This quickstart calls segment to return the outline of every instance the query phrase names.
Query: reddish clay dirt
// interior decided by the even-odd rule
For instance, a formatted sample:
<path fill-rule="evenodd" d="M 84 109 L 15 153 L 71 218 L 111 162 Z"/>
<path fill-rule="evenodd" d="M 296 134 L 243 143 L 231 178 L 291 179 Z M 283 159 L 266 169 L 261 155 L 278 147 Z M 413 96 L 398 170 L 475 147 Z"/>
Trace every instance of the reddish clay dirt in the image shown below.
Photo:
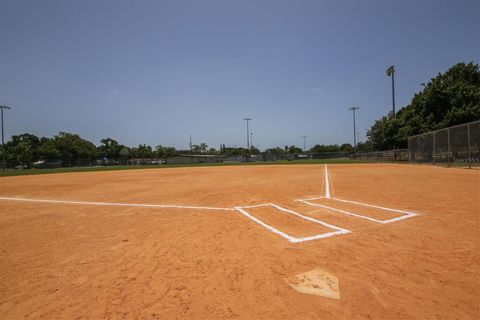
<path fill-rule="evenodd" d="M 360 205 L 359 204 L 342 202 L 334 199 L 320 198 L 322 199 L 318 199 L 310 200 L 307 202 L 314 204 L 322 205 L 357 214 L 370 218 L 376 219 L 382 221 L 394 218 L 397 218 L 405 215 L 406 214 L 393 211 Z"/>
<path fill-rule="evenodd" d="M 277 229 L 285 232 L 289 235 L 295 237 L 306 237 L 336 231 L 335 229 L 329 228 L 320 224 L 310 222 L 291 214 L 280 211 L 271 206 L 265 206 L 245 209 L 251 214 L 265 223 Z"/>
<path fill-rule="evenodd" d="M 206 319 L 480 319 L 480 227 L 479 223 L 480 171 L 425 166 L 362 164 L 362 165 L 329 165 L 332 195 L 340 198 L 422 213 L 416 217 L 384 225 L 292 201 L 322 195 L 324 187 L 323 165 L 204 167 L 59 174 L 0 178 L 0 196 L 43 199 L 229 207 L 273 203 L 350 230 L 349 234 L 303 243 L 294 244 L 262 227 L 236 211 L 205 211 L 193 209 L 171 209 L 54 204 L 0 200 L 0 319 L 7 319 Z M 339 279 L 340 300 L 296 292 L 285 279 L 320 268 Z M 279 218 L 279 228 L 290 228 Z M 274 213 L 268 214 L 272 224 L 276 222 Z"/>

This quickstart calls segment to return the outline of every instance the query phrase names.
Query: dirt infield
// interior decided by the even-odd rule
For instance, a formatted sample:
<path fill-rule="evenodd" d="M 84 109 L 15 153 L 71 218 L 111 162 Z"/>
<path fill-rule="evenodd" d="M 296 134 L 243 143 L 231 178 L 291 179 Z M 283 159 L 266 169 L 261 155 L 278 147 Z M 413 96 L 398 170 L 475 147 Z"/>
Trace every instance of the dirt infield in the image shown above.
<path fill-rule="evenodd" d="M 480 171 L 422 166 L 366 164 L 328 165 L 328 185 L 332 198 L 311 200 L 315 203 L 374 218 L 370 220 L 294 200 L 325 196 L 326 186 L 324 165 L 272 166 L 241 166 L 74 173 L 0 178 L 0 319 L 181 319 L 267 319 L 480 319 L 480 288 Z M 328 281 L 338 280 L 338 291 L 328 297 L 298 292 L 288 283 L 314 274 L 321 278 L 323 271 Z M 309 241 L 294 243 L 244 215 L 236 207 L 256 206 L 260 204 L 274 204 L 287 212 L 267 206 L 244 209 L 251 215 L 287 235 L 306 237 L 332 232 L 328 225 L 349 231 Z M 335 204 L 334 198 L 412 212 L 418 215 L 389 223 L 376 222 L 403 215 L 349 203 Z M 327 226 L 298 217 L 288 211 L 324 222 Z M 308 290 L 322 289 L 313 284 Z M 22 199 L 46 201 L 18 201 Z"/>

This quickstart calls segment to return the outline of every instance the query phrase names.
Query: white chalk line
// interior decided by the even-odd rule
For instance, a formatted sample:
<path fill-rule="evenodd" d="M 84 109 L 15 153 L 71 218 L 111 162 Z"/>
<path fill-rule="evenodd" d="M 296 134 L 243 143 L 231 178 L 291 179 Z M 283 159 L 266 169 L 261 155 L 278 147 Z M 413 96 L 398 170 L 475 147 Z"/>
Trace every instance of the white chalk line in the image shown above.
<path fill-rule="evenodd" d="M 346 234 L 352 231 L 329 224 L 323 221 L 306 216 L 292 210 L 287 209 L 272 203 L 266 203 L 253 206 L 236 207 L 234 208 L 250 219 L 271 231 L 283 237 L 292 243 L 296 243 L 309 241 L 331 237 L 337 235 Z M 273 207 L 278 210 L 294 215 L 300 218 L 311 222 L 320 224 L 326 227 L 336 230 L 336 231 L 310 236 L 304 237 L 295 237 L 288 234 L 268 224 L 257 218 L 244 209 L 251 208 L 264 207 L 269 206 Z"/>
<path fill-rule="evenodd" d="M 9 197 L 0 197 L 0 200 L 14 201 L 29 202 L 34 202 L 56 204 L 54 203 L 61 204 L 88 205 L 101 206 L 112 206 L 135 207 L 160 208 L 167 209 L 191 209 L 206 210 L 229 211 L 234 211 L 234 208 L 208 207 L 198 206 L 176 205 L 154 204 L 123 203 L 101 202 L 78 201 L 60 200 L 34 199 L 29 198 Z"/>
<path fill-rule="evenodd" d="M 326 163 L 324 167 L 326 188 L 325 191 L 325 196 L 312 197 L 308 198 L 299 199 L 293 200 L 296 201 L 301 202 L 311 206 L 321 207 L 322 208 L 331 210 L 374 222 L 384 224 L 390 223 L 402 220 L 413 217 L 419 215 L 418 213 L 411 212 L 403 210 L 395 209 L 374 205 L 348 200 L 331 197 L 330 193 L 329 184 L 329 178 L 327 165 Z M 328 206 L 314 203 L 311 203 L 310 201 L 324 198 L 340 202 L 355 204 L 357 205 L 374 208 L 386 211 L 401 213 L 403 215 L 401 216 L 385 220 L 376 219 L 371 217 Z"/>
<path fill-rule="evenodd" d="M 327 165 L 326 163 L 324 167 L 325 185 L 325 196 L 326 198 L 330 198 L 331 197 L 330 192 L 329 179 Z"/>
<path fill-rule="evenodd" d="M 389 208 L 375 205 L 367 204 L 359 202 L 337 198 L 332 198 L 333 200 L 341 202 L 350 203 L 368 207 L 371 207 L 383 210 L 395 212 L 412 215 L 416 215 L 415 213 L 403 210 Z"/>
<path fill-rule="evenodd" d="M 291 236 L 277 229 L 272 226 L 265 223 L 259 219 L 255 217 L 248 212 L 242 208 L 236 208 L 237 212 L 238 211 L 248 218 L 264 227 L 272 232 L 281 236 L 289 241 L 293 243 L 297 242 L 297 238 Z"/>
<path fill-rule="evenodd" d="M 334 226 L 322 221 L 302 215 L 298 213 L 271 203 L 230 208 L 212 207 L 197 206 L 177 205 L 153 204 L 123 203 L 102 202 L 82 201 L 61 200 L 41 199 L 24 198 L 16 197 L 0 197 L 0 200 L 25 202 L 29 202 L 53 204 L 82 205 L 105 206 L 138 207 L 172 209 L 192 209 L 205 210 L 228 211 L 238 211 L 255 222 L 293 243 L 297 243 L 330 237 L 336 235 L 350 233 L 349 230 Z M 337 231 L 333 232 L 330 232 L 322 234 L 299 238 L 291 236 L 286 233 L 275 228 L 267 224 L 250 214 L 244 209 L 261 207 L 264 206 L 271 206 L 280 211 L 286 212 L 294 215 L 308 221 L 321 224 Z"/>
<path fill-rule="evenodd" d="M 356 204 L 379 209 L 387 211 L 402 213 L 402 216 L 397 217 L 385 220 L 376 219 L 371 217 L 355 213 L 325 205 L 309 202 L 314 199 L 310 198 L 311 199 L 298 199 L 294 201 L 296 201 L 304 203 L 311 206 L 319 207 L 330 210 L 346 214 L 352 216 L 378 223 L 385 224 L 394 222 L 412 217 L 419 215 L 418 213 L 409 212 L 402 210 L 394 209 L 372 205 L 351 201 L 341 199 L 342 203 L 343 202 Z M 339 199 L 333 198 L 329 199 L 336 201 Z M 323 198 L 322 196 L 315 199 L 318 199 Z"/>

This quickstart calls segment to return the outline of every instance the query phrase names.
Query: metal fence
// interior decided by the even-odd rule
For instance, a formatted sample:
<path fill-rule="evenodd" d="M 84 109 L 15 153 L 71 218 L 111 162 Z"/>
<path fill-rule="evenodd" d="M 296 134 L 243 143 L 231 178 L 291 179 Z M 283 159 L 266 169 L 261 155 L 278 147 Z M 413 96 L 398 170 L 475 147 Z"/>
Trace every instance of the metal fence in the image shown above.
<path fill-rule="evenodd" d="M 399 162 L 408 161 L 408 149 L 398 149 L 394 150 L 381 151 L 365 152 L 359 152 L 351 155 L 351 159 L 363 160 L 367 161 L 390 162 Z"/>
<path fill-rule="evenodd" d="M 415 136 L 409 137 L 408 144 L 409 156 L 410 162 L 427 163 L 431 163 L 435 165 L 456 166 L 461 166 L 470 167 L 480 165 L 480 121 L 476 121 Z"/>

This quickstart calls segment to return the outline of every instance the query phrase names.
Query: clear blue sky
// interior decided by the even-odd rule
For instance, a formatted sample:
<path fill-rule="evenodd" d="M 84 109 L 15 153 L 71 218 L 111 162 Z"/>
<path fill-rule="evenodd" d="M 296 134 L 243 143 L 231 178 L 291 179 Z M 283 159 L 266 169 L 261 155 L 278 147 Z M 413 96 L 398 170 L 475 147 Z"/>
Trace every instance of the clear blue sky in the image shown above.
<path fill-rule="evenodd" d="M 6 136 L 27 132 L 42 136 L 51 136 L 60 131 L 77 133 L 97 144 L 102 137 L 113 137 L 121 143 L 132 146 L 144 143 L 154 146 L 159 144 L 187 148 L 189 132 L 193 135 L 193 143 L 204 142 L 216 148 L 221 144 L 243 146 L 246 142 L 244 116 L 252 117 L 251 127 L 254 134 L 254 143 L 262 149 L 273 146 L 303 145 L 302 135 L 308 135 L 307 145 L 352 142 L 352 116 L 347 106 L 359 106 L 357 126 L 363 142 L 366 131 L 375 119 L 387 114 L 391 107 L 391 83 L 384 71 L 389 64 L 396 64 L 397 107 L 406 106 L 414 94 L 422 89 L 421 84 L 458 62 L 479 62 L 479 0 L 364 0 L 360 1 L 260 0 L 175 0 L 169 1 L 71 0 L 0 0 L 0 103 L 12 106 L 6 115 Z"/>

